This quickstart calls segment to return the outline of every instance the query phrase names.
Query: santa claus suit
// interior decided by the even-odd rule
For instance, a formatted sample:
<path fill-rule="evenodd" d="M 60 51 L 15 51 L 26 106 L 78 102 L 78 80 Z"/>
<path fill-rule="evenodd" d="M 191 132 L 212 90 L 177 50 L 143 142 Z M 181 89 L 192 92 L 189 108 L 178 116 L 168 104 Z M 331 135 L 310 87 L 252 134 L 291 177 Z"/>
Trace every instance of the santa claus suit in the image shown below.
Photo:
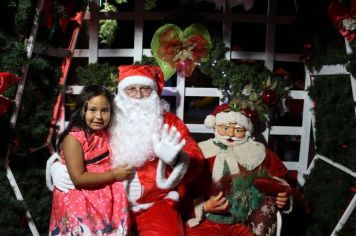
<path fill-rule="evenodd" d="M 184 235 L 184 229 L 180 213 L 178 211 L 178 203 L 180 198 L 179 189 L 183 189 L 184 185 L 196 176 L 203 165 L 203 155 L 198 145 L 192 138 L 186 125 L 177 116 L 170 112 L 165 112 L 161 105 L 157 105 L 157 102 L 162 102 L 159 98 L 164 83 L 161 70 L 156 66 L 149 66 L 132 65 L 119 67 L 119 77 L 118 94 L 115 99 L 118 113 L 113 125 L 111 138 L 113 152 L 114 164 L 123 164 L 127 163 L 134 166 L 135 170 L 133 177 L 126 181 L 126 189 L 132 215 L 132 223 L 140 236 L 176 236 Z M 153 90 L 151 94 L 147 93 L 145 97 L 140 93 L 142 89 L 145 93 L 149 87 Z M 173 140 L 180 144 L 165 145 Z M 177 157 L 170 160 L 165 155 Z M 157 147 L 162 144 L 161 151 L 157 151 Z M 160 137 L 155 140 L 155 134 Z M 170 136 L 174 132 L 177 136 Z M 130 95 L 130 89 L 134 90 Z M 169 153 L 177 153 L 172 155 Z"/>
<path fill-rule="evenodd" d="M 164 114 L 164 123 L 176 127 L 186 141 L 186 145 L 183 147 L 183 151 L 188 155 L 188 159 L 182 160 L 183 165 L 179 173 L 185 175 L 180 182 L 181 177 L 175 178 L 175 182 L 170 183 L 163 189 L 157 186 L 156 178 L 159 159 L 157 158 L 147 163 L 136 171 L 135 178 L 128 183 L 127 190 L 134 218 L 139 235 L 148 235 L 152 236 L 157 235 L 184 235 L 180 214 L 178 212 L 178 205 L 179 195 L 177 191 L 177 186 L 182 188 L 185 184 L 193 179 L 202 167 L 202 163 L 203 157 L 200 149 L 197 144 L 190 135 L 186 126 L 177 116 L 169 112 Z M 172 167 L 167 166 L 165 173 L 167 178 L 172 174 Z M 189 164 L 189 168 L 186 170 Z"/>
<path fill-rule="evenodd" d="M 251 140 L 237 147 L 226 147 L 226 149 L 221 148 L 214 139 L 210 139 L 200 143 L 198 143 L 204 154 L 205 160 L 205 168 L 195 183 L 200 183 L 190 186 L 195 190 L 200 189 L 196 196 L 206 196 L 200 199 L 195 199 L 195 217 L 188 221 L 187 235 L 251 235 L 246 225 L 238 223 L 233 223 L 229 222 L 225 224 L 215 222 L 212 220 L 206 219 L 202 212 L 203 202 L 212 194 L 212 185 L 217 181 L 223 177 L 224 164 L 228 166 L 230 174 L 238 174 L 241 172 L 240 167 L 243 166 L 250 170 L 258 171 L 265 167 L 271 175 L 282 178 L 286 177 L 287 171 L 288 171 L 279 158 L 271 151 L 265 148 L 263 144 Z M 220 234 L 216 234 L 217 231 L 224 232 Z"/>

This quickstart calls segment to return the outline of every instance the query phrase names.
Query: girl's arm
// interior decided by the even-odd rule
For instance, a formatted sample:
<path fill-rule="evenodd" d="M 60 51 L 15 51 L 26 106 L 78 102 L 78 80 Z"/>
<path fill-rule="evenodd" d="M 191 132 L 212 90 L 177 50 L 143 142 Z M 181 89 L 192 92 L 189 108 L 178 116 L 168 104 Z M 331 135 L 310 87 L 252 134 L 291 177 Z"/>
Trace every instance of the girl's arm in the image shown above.
<path fill-rule="evenodd" d="M 131 167 L 127 166 L 118 167 L 110 171 L 102 173 L 95 173 L 87 172 L 85 167 L 82 147 L 79 141 L 71 135 L 67 135 L 64 139 L 62 144 L 64 155 L 64 157 L 68 171 L 72 181 L 77 188 L 84 188 L 97 187 L 103 185 L 112 183 L 116 181 L 120 181 L 126 179 L 131 173 Z"/>

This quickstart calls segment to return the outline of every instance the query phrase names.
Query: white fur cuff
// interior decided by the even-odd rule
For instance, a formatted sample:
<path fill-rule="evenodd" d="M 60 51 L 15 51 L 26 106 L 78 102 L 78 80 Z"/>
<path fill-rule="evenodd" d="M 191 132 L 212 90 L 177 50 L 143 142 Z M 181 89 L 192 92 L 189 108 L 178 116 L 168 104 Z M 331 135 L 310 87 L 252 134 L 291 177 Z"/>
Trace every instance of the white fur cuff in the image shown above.
<path fill-rule="evenodd" d="M 203 212 L 204 202 L 205 202 L 203 198 L 198 198 L 200 199 L 195 199 L 194 202 L 195 207 L 194 208 L 195 218 L 192 218 L 187 221 L 188 226 L 191 228 L 195 227 L 196 226 L 200 223 L 203 218 Z"/>
<path fill-rule="evenodd" d="M 177 163 L 174 167 L 173 170 L 169 176 L 168 179 L 165 177 L 166 165 L 161 159 L 159 160 L 157 169 L 156 180 L 157 187 L 161 189 L 168 189 L 176 187 L 184 176 L 188 168 L 189 164 L 189 157 L 186 153 L 182 151 L 179 156 L 178 159 Z"/>

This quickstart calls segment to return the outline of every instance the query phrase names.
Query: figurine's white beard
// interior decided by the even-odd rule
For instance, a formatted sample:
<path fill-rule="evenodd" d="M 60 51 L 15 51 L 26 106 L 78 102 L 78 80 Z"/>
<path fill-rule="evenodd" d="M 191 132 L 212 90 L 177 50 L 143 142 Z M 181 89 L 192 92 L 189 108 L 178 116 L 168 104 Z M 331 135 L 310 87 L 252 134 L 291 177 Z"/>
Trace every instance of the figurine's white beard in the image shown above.
<path fill-rule="evenodd" d="M 110 130 L 110 143 L 113 154 L 113 166 L 124 164 L 128 164 L 135 167 L 140 167 L 144 165 L 144 163 L 155 158 L 153 147 L 152 136 L 154 134 L 160 135 L 160 133 L 163 121 L 163 107 L 155 90 L 148 98 L 137 99 L 129 98 L 120 91 L 114 100 L 115 105 L 114 110 L 116 114 L 113 118 Z"/>

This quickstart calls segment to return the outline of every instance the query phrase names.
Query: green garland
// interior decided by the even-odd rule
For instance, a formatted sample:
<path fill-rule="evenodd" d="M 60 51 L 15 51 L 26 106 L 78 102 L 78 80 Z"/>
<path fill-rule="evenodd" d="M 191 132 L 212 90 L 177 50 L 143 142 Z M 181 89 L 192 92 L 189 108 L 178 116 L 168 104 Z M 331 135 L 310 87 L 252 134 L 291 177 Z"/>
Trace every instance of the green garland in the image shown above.
<path fill-rule="evenodd" d="M 229 102 L 235 110 L 246 110 L 257 112 L 259 121 L 267 121 L 272 106 L 276 104 L 282 98 L 287 96 L 286 92 L 283 88 L 281 78 L 273 76 L 272 72 L 266 68 L 263 64 L 257 63 L 251 64 L 243 63 L 239 63 L 225 59 L 223 54 L 226 52 L 227 48 L 219 38 L 213 38 L 213 48 L 210 54 L 209 61 L 200 64 L 200 71 L 211 77 L 213 85 L 218 87 L 222 92 L 223 96 L 222 100 L 225 102 Z M 267 104 L 263 97 L 264 92 L 269 91 L 277 98 L 272 104 Z"/>
<path fill-rule="evenodd" d="M 117 87 L 117 67 L 115 66 L 111 66 L 107 63 L 92 63 L 85 66 L 80 66 L 76 68 L 76 75 L 78 78 L 78 84 L 83 86 L 88 85 L 95 85 L 99 84 L 108 88 L 111 92 L 115 92 Z"/>
<path fill-rule="evenodd" d="M 99 20 L 99 35 L 100 43 L 103 44 L 104 44 L 109 47 L 111 46 L 116 36 L 118 28 L 118 25 L 117 20 L 113 19 L 115 20 Z M 117 8 L 115 6 L 108 3 L 104 3 L 104 10 L 103 8 L 102 12 L 117 12 Z"/>
<path fill-rule="evenodd" d="M 316 77 L 313 84 L 309 89 L 309 95 L 314 102 L 315 106 L 313 110 L 315 117 L 316 141 L 316 152 L 323 155 L 336 162 L 345 166 L 353 171 L 356 171 L 356 135 L 355 108 L 355 103 L 352 98 L 350 77 L 345 75 L 335 75 L 333 76 L 320 76 Z M 307 231 L 308 235 L 329 235 L 337 223 L 350 200 L 353 195 L 352 188 L 356 187 L 356 180 L 347 174 L 331 165 L 319 160 L 316 164 L 310 175 L 306 177 L 306 183 L 304 187 L 306 198 L 309 202 L 311 207 L 311 221 Z M 354 210 L 341 232 L 337 235 L 354 235 L 349 232 L 356 232 L 356 226 L 355 221 L 356 213 Z"/>

